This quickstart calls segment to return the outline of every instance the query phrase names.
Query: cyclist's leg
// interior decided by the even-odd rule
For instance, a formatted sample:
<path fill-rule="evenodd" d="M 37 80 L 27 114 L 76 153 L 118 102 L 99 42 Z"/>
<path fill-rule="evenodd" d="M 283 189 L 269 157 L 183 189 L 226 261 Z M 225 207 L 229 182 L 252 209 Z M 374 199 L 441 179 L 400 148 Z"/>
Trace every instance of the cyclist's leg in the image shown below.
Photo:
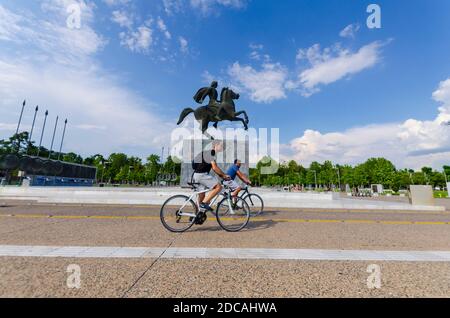
<path fill-rule="evenodd" d="M 242 188 L 236 181 L 232 180 L 228 181 L 225 181 L 224 184 L 225 185 L 232 191 L 232 194 L 231 194 L 233 198 L 236 198 L 243 189 Z"/>
<path fill-rule="evenodd" d="M 222 191 L 222 187 L 220 184 L 216 184 L 208 194 L 205 198 L 202 203 L 208 204 L 209 205 L 214 198 Z"/>
<path fill-rule="evenodd" d="M 206 194 L 204 192 L 202 196 L 199 195 L 199 204 L 200 206 L 204 204 L 208 206 L 215 197 L 221 192 L 222 188 L 220 184 L 217 179 L 208 174 L 195 174 L 194 176 L 195 182 L 201 185 L 205 190 L 210 189 L 210 190 L 211 191 Z"/>
<path fill-rule="evenodd" d="M 198 196 L 198 205 L 200 205 L 205 200 L 206 194 L 207 193 L 200 193 Z"/>
<path fill-rule="evenodd" d="M 234 191 L 232 194 L 233 197 L 237 197 L 242 190 L 243 190 L 242 187 L 238 186 Z"/>

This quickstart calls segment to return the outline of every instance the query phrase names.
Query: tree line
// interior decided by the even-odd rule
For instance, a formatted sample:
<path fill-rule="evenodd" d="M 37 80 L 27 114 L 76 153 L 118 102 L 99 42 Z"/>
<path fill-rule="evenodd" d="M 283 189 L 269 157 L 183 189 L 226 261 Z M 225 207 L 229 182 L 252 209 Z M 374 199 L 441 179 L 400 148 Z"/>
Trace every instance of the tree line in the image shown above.
<path fill-rule="evenodd" d="M 313 162 L 306 168 L 295 161 L 291 161 L 280 164 L 267 157 L 261 160 L 254 169 L 250 169 L 250 178 L 253 184 L 260 186 L 283 186 L 298 185 L 320 187 L 329 190 L 340 185 L 344 187 L 347 183 L 350 187 L 368 187 L 373 184 L 381 184 L 387 189 L 391 189 L 396 192 L 402 189 L 407 189 L 410 184 L 423 185 L 429 185 L 442 188 L 446 187 L 446 176 L 450 177 L 450 166 L 443 166 L 443 172 L 437 171 L 429 167 L 424 167 L 418 171 L 411 169 L 397 169 L 392 162 L 384 158 L 372 158 L 361 164 L 353 166 L 335 164 L 328 160 L 323 163 Z M 65 162 L 97 167 L 97 179 L 98 183 L 137 184 L 151 184 L 160 180 L 163 175 L 171 178 L 172 183 L 178 183 L 181 172 L 181 165 L 176 158 L 168 157 L 163 163 L 159 155 L 152 154 L 147 157 L 145 162 L 140 158 L 120 153 L 114 153 L 106 157 L 100 154 L 89 156 L 84 158 L 80 155 L 72 152 L 66 153 L 51 152 L 45 147 L 38 148 L 33 142 L 29 142 L 29 132 L 23 132 L 5 140 L 0 140 L 0 155 L 4 154 L 15 153 L 22 155 L 40 156 L 44 158 L 59 159 Z M 261 174 L 261 169 L 266 166 L 278 166 L 278 170 L 272 174 Z M 175 181 L 171 175 L 177 176 Z"/>
<path fill-rule="evenodd" d="M 334 164 L 330 161 L 326 161 L 322 164 L 318 162 L 312 162 L 308 167 L 304 167 L 296 162 L 292 161 L 280 164 L 278 171 L 274 174 L 268 175 L 264 175 L 260 172 L 262 167 L 277 164 L 269 158 L 265 158 L 259 162 L 256 169 L 251 169 L 250 174 L 252 182 L 259 185 L 266 186 L 280 186 L 299 185 L 316 187 L 320 187 L 329 190 L 340 185 L 343 187 L 348 184 L 351 187 L 367 188 L 374 184 L 382 184 L 385 189 L 390 189 L 396 192 L 403 189 L 407 189 L 409 185 L 429 185 L 442 188 L 446 187 L 446 176 L 450 179 L 450 166 L 443 166 L 443 172 L 434 170 L 430 167 L 424 167 L 418 171 L 411 169 L 397 169 L 392 162 L 384 158 L 372 158 L 361 164 L 355 166 Z"/>
<path fill-rule="evenodd" d="M 140 158 L 127 155 L 123 153 L 115 153 L 111 154 L 107 157 L 100 154 L 89 156 L 84 158 L 80 155 L 73 152 L 66 153 L 62 153 L 51 151 L 45 147 L 37 147 L 34 142 L 29 142 L 29 136 L 28 132 L 23 132 L 5 140 L 0 140 L 0 155 L 11 154 L 35 156 L 39 155 L 40 157 L 63 161 L 68 163 L 81 164 L 97 168 L 97 183 L 125 184 L 139 184 L 146 185 L 151 184 L 157 181 L 169 181 L 174 184 L 179 183 L 179 177 L 181 173 L 181 165 L 169 156 L 163 163 L 160 156 L 153 154 L 149 155 L 145 162 Z"/>

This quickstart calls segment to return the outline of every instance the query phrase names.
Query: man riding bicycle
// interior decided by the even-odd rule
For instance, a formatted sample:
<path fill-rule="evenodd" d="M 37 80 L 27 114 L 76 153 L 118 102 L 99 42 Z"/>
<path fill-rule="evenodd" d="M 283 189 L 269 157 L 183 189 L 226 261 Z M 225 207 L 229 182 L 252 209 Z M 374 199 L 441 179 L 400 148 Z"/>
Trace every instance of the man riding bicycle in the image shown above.
<path fill-rule="evenodd" d="M 233 198 L 231 189 L 227 185 L 222 186 L 222 182 L 219 182 L 218 178 L 210 174 L 212 170 L 226 182 L 232 179 L 218 167 L 215 156 L 224 149 L 221 141 L 213 141 L 212 148 L 208 148 L 194 158 L 192 162 L 194 172 L 190 184 L 194 191 L 190 196 L 184 195 L 175 195 L 166 200 L 161 208 L 160 215 L 161 221 L 165 228 L 174 233 L 181 233 L 187 231 L 194 225 L 203 225 L 207 220 L 207 211 L 212 212 L 221 228 L 229 232 L 238 232 L 244 229 L 248 224 L 250 220 L 252 211 L 245 198 L 252 198 L 250 193 L 244 198 L 239 197 Z M 240 162 L 236 161 L 236 172 L 234 177 L 239 176 L 238 169 Z M 211 209 L 211 205 L 215 205 L 215 210 Z M 244 181 L 246 176 L 240 176 Z M 218 199 L 217 206 L 215 204 Z"/>
<path fill-rule="evenodd" d="M 229 180 L 232 179 L 219 168 L 216 162 L 216 155 L 224 149 L 221 141 L 213 141 L 212 150 L 201 152 L 194 160 L 193 165 L 194 171 L 193 178 L 193 182 L 203 188 L 202 190 L 212 190 L 207 195 L 203 193 L 199 195 L 199 205 L 202 210 L 209 211 L 213 211 L 209 204 L 222 190 L 222 185 L 217 179 L 210 174 L 211 170 L 212 170 L 220 177 L 225 180 Z"/>
<path fill-rule="evenodd" d="M 243 182 L 248 185 L 252 184 L 248 177 L 243 173 L 240 170 L 242 163 L 240 160 L 236 159 L 233 165 L 228 169 L 227 174 L 230 178 L 230 180 L 229 181 L 225 181 L 224 184 L 225 185 L 231 189 L 232 193 L 232 197 L 237 197 L 239 194 L 243 189 L 235 180 L 237 176 Z"/>

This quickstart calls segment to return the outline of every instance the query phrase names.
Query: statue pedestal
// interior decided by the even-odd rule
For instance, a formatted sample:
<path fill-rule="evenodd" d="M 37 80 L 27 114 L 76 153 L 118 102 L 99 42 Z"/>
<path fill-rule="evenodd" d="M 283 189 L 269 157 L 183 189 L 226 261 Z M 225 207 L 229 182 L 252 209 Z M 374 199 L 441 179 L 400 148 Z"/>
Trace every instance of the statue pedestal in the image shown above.
<path fill-rule="evenodd" d="M 250 160 L 249 155 L 249 141 L 237 140 L 223 140 L 223 152 L 216 154 L 216 161 L 219 167 L 226 173 L 230 166 L 234 164 L 235 159 L 239 159 L 242 163 L 241 170 L 244 174 L 249 175 L 249 164 Z M 212 145 L 212 141 L 208 140 L 184 140 L 183 145 L 183 156 L 181 170 L 181 179 L 180 183 L 182 187 L 189 187 L 188 182 L 190 184 L 193 173 L 192 162 L 196 156 L 197 156 L 203 151 L 211 150 Z M 211 175 L 215 175 L 213 171 L 211 171 Z"/>

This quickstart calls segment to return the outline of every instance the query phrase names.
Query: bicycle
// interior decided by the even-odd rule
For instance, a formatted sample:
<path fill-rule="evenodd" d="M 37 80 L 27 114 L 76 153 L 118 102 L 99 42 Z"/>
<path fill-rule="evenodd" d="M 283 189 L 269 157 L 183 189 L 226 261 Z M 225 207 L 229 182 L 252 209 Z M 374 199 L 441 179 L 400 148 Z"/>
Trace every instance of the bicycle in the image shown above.
<path fill-rule="evenodd" d="M 258 194 L 252 193 L 249 190 L 249 186 L 246 186 L 241 192 L 238 197 L 240 197 L 246 201 L 249 206 L 250 210 L 251 217 L 257 217 L 261 215 L 263 213 L 264 209 L 264 202 L 262 198 Z"/>
<path fill-rule="evenodd" d="M 189 183 L 194 192 L 191 196 L 183 195 L 177 195 L 170 198 L 161 206 L 160 217 L 163 226 L 168 230 L 175 233 L 182 233 L 188 231 L 194 224 L 203 225 L 207 219 L 206 211 L 199 208 L 197 199 L 200 194 L 209 192 L 209 190 L 198 191 L 197 187 L 199 184 L 193 183 Z M 242 198 L 232 198 L 232 190 L 225 186 L 225 190 L 221 193 L 223 198 L 218 204 L 215 213 L 216 219 L 221 228 L 228 232 L 238 232 L 242 230 L 248 225 L 250 218 L 250 209 L 247 202 Z M 210 205 L 213 206 L 221 196 L 217 195 Z"/>

